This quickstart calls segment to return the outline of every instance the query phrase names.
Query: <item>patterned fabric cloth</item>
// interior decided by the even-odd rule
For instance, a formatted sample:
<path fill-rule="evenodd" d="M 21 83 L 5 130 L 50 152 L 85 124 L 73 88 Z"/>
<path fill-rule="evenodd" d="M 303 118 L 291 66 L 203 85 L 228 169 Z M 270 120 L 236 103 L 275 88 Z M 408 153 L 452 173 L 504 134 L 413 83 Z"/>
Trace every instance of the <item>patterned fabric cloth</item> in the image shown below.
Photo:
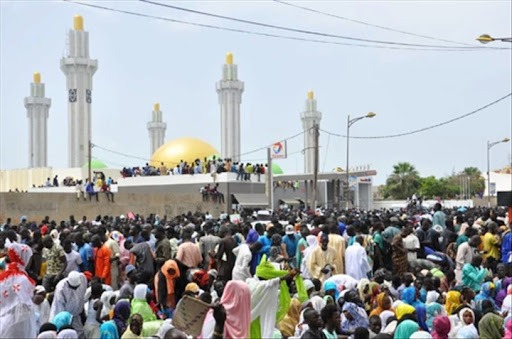
<path fill-rule="evenodd" d="M 57 244 L 53 244 L 52 249 L 44 248 L 43 251 L 43 257 L 46 261 L 46 274 L 52 276 L 59 274 L 64 264 L 60 259 L 61 257 L 65 256 L 65 252 L 61 246 Z"/>

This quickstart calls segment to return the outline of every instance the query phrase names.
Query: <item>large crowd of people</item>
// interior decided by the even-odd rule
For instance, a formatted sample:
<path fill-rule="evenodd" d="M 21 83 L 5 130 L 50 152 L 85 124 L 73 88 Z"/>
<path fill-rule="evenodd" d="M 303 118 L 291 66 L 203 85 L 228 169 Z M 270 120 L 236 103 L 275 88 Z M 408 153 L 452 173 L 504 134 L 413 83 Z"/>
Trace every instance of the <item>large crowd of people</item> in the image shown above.
<path fill-rule="evenodd" d="M 217 219 L 210 214 L 192 213 L 173 217 L 153 215 L 99 216 L 93 220 L 69 218 L 58 222 L 47 217 L 39 222 L 23 215 L 17 223 L 9 219 L 0 228 L 0 338 L 124 338 L 348 338 L 359 339 L 380 338 L 487 339 L 512 338 L 512 219 L 503 208 L 444 209 L 437 203 L 430 212 L 413 208 L 398 211 L 382 210 L 366 211 L 355 209 L 342 211 L 319 209 L 275 211 L 269 221 L 258 221 L 256 213 L 243 212 L 235 218 L 224 213 Z M 203 314 L 197 307 L 207 307 Z"/>

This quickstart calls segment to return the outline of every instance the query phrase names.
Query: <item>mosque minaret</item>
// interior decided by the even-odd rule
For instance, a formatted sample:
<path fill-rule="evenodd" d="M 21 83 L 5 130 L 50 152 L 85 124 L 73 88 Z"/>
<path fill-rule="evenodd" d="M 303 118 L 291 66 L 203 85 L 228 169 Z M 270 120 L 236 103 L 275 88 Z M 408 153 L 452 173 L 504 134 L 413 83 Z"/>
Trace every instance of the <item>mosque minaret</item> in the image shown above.
<path fill-rule="evenodd" d="M 91 141 L 92 133 L 92 111 L 91 113 L 93 83 L 92 79 L 98 67 L 98 62 L 89 57 L 89 36 L 88 32 L 84 31 L 84 25 L 83 18 L 78 15 L 74 17 L 74 27 L 68 31 L 68 44 L 66 54 L 61 60 L 60 65 L 62 71 L 66 77 L 66 83 L 68 98 L 68 167 L 81 167 L 87 162 L 88 152 L 88 145 Z"/>
<path fill-rule="evenodd" d="M 220 107 L 221 119 L 221 157 L 225 159 L 231 159 L 236 162 L 240 160 L 241 146 L 241 131 L 240 108 L 242 98 L 242 94 L 244 90 L 244 83 L 238 79 L 237 69 L 237 65 L 233 63 L 233 55 L 229 52 L 226 56 L 226 62 L 223 66 L 223 70 L 222 79 L 216 83 L 216 88 Z"/>
<path fill-rule="evenodd" d="M 309 90 L 307 97 L 305 108 L 305 111 L 301 113 L 301 118 L 303 127 L 304 135 L 304 173 L 308 174 L 313 173 L 315 165 L 315 129 L 313 128 L 315 125 L 319 125 L 322 117 L 322 113 L 317 110 L 317 102 L 314 96 L 314 92 Z"/>
<path fill-rule="evenodd" d="M 33 76 L 33 81 L 30 86 L 30 95 L 24 99 L 24 105 L 27 111 L 27 116 L 29 120 L 29 168 L 36 168 L 47 167 L 47 159 L 48 155 L 47 150 L 48 139 L 47 122 L 49 115 L 49 109 L 51 105 L 51 99 L 45 97 L 45 85 L 41 81 L 41 75 L 37 71 Z"/>
<path fill-rule="evenodd" d="M 154 154 L 157 149 L 164 144 L 165 140 L 165 136 L 167 125 L 162 118 L 162 112 L 160 109 L 160 104 L 155 102 L 154 107 L 152 114 L 152 119 L 147 124 L 147 128 L 149 133 L 150 145 L 150 158 Z"/>

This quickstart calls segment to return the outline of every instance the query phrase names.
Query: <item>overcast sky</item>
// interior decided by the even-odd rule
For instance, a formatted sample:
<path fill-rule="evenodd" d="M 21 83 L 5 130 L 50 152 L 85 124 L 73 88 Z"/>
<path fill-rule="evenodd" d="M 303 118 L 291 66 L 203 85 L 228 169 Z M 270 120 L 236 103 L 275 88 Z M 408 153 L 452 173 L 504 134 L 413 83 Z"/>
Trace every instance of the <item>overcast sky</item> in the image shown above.
<path fill-rule="evenodd" d="M 242 153 L 250 151 L 298 133 L 302 128 L 300 118 L 308 90 L 314 90 L 322 116 L 321 129 L 345 135 L 347 115 L 358 116 L 370 111 L 377 113 L 376 118 L 360 121 L 351 128 L 351 135 L 372 136 L 400 133 L 435 124 L 472 111 L 512 92 L 511 50 L 443 51 L 425 51 L 366 48 L 279 39 L 189 26 L 89 8 L 60 1 L 7 1 L 1 0 L 0 169 L 25 168 L 28 163 L 28 121 L 22 99 L 28 95 L 33 72 L 41 72 L 47 96 L 53 100 L 49 118 L 48 159 L 50 167 L 67 167 L 67 98 L 65 78 L 58 65 L 64 52 L 67 30 L 72 27 L 74 14 L 81 14 L 90 37 L 90 55 L 100 63 L 94 78 L 93 99 L 93 143 L 132 156 L 149 158 L 149 141 L 146 123 L 150 118 L 153 104 L 159 101 L 167 125 L 166 140 L 187 136 L 200 137 L 220 150 L 220 116 L 215 84 L 220 78 L 226 52 L 233 52 L 241 80 L 245 82 L 242 107 Z M 351 165 L 369 165 L 378 172 L 376 183 L 383 183 L 396 162 L 407 161 L 415 165 L 421 175 L 445 176 L 471 165 L 486 171 L 486 142 L 512 136 L 511 97 L 494 106 L 457 122 L 425 132 L 399 138 L 373 140 L 352 139 L 351 144 Z M 506 37 L 511 36 L 511 1 L 342 1 L 336 2 L 300 2 L 304 6 L 350 18 L 414 33 L 473 44 L 477 36 L 483 33 Z M 418 44 L 454 45 L 376 28 L 308 12 L 271 1 L 176 2 L 178 6 L 272 24 L 360 38 Z M 101 1 L 101 5 L 140 13 L 261 32 L 343 42 L 349 41 L 290 33 L 186 13 L 139 2 L 115 2 Z M 329 171 L 338 166 L 345 166 L 346 139 L 320 133 L 320 170 Z M 303 172 L 302 136 L 288 141 L 289 158 L 278 162 L 286 173 Z M 142 160 L 117 155 L 95 148 L 92 154 L 112 167 L 143 164 Z M 491 166 L 498 169 L 510 163 L 511 143 L 498 145 L 492 149 Z M 265 162 L 266 152 L 261 151 L 245 156 L 244 161 Z M 512 47 L 511 44 L 496 42 L 491 46 Z"/>

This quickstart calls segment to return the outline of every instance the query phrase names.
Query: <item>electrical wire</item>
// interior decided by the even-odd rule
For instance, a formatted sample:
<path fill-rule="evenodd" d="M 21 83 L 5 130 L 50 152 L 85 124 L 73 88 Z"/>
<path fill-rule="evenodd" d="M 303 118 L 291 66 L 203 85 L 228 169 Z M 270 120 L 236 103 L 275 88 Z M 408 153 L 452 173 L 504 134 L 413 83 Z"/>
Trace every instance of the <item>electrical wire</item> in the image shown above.
<path fill-rule="evenodd" d="M 373 136 L 350 136 L 350 138 L 357 139 L 385 139 L 406 136 L 422 132 L 428 130 L 443 126 L 470 116 L 482 111 L 512 96 L 512 93 L 510 93 L 496 100 L 470 112 L 464 114 L 443 122 L 433 125 L 419 129 L 414 130 L 407 132 L 396 134 L 391 135 Z M 321 131 L 330 135 L 338 137 L 342 137 L 346 138 L 347 135 L 338 134 L 321 129 Z"/>
<path fill-rule="evenodd" d="M 326 12 L 303 6 L 297 4 L 279 0 L 272 0 L 275 2 L 284 5 L 315 13 L 335 18 L 342 20 L 360 24 L 381 29 L 388 31 L 394 32 L 417 37 L 438 41 L 442 42 L 451 43 L 468 46 L 475 46 L 472 44 L 462 42 L 434 37 L 410 32 L 392 28 L 363 21 L 349 18 Z"/>
<path fill-rule="evenodd" d="M 268 33 L 246 30 L 214 25 L 205 24 L 189 21 L 180 20 L 136 12 L 119 9 L 76 1 L 70 0 L 62 0 L 62 1 L 81 6 L 125 14 L 146 18 L 193 26 L 218 30 L 260 36 L 296 41 L 308 42 L 332 45 L 350 46 L 355 47 L 397 50 L 431 51 L 456 52 L 470 52 L 479 51 L 483 49 L 460 49 L 459 47 L 451 48 L 421 48 L 393 46 L 367 45 L 363 44 L 352 43 L 306 38 Z M 505 48 L 497 48 L 493 47 L 492 49 L 507 49 Z M 488 47 L 483 50 L 492 50 Z"/>
<path fill-rule="evenodd" d="M 494 49 L 508 49 L 503 47 L 481 46 L 456 46 L 434 45 L 420 44 L 406 43 L 394 41 L 386 41 L 361 38 L 349 36 L 345 36 L 334 34 L 289 27 L 282 26 L 243 19 L 201 11 L 175 6 L 173 5 L 160 3 L 149 0 L 137 0 L 140 2 L 173 9 L 190 13 L 223 19 L 231 21 L 269 28 L 298 33 L 325 37 L 342 39 L 346 40 L 389 45 L 413 47 L 436 48 L 443 49 L 445 48 L 450 49 L 454 48 L 461 49 L 484 49 L 491 47 Z"/>
<path fill-rule="evenodd" d="M 151 161 L 152 162 L 164 162 L 169 164 L 169 161 L 164 159 L 149 159 L 149 158 L 132 155 L 114 150 L 96 144 L 92 144 L 93 147 L 121 156 L 129 158 L 141 160 L 147 162 Z M 234 158 L 241 158 L 242 156 L 252 154 L 260 151 L 265 150 L 274 144 L 271 144 L 266 146 L 255 149 L 251 151 L 245 152 L 238 155 L 231 157 Z M 301 132 L 281 140 L 279 141 L 288 141 L 306 133 L 306 132 L 315 127 L 311 127 L 310 129 L 302 131 Z M 179 163 L 177 161 L 171 164 L 174 165 Z"/>

